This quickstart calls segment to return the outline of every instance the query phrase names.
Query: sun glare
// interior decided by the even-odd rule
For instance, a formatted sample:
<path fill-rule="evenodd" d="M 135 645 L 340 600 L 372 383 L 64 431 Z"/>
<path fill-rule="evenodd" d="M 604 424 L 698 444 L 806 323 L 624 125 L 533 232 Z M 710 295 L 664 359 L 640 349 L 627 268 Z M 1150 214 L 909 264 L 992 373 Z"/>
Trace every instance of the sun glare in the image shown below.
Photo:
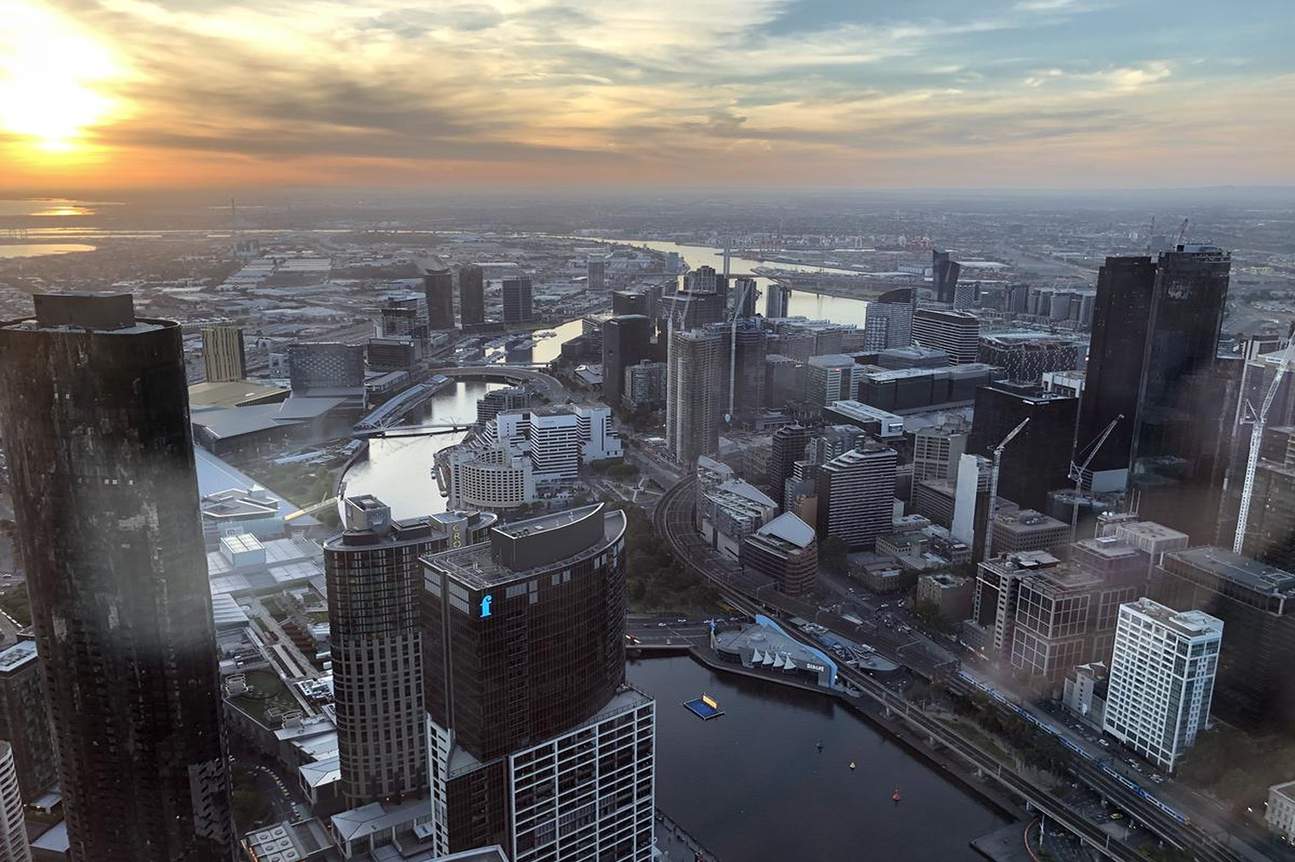
<path fill-rule="evenodd" d="M 0 29 L 0 130 L 27 140 L 33 148 L 50 154 L 69 153 L 81 148 L 85 129 L 110 116 L 115 108 L 114 100 L 97 89 L 119 72 L 107 47 L 79 31 L 71 22 L 52 11 L 24 0 L 0 0 L 0 19 L 6 23 Z"/>

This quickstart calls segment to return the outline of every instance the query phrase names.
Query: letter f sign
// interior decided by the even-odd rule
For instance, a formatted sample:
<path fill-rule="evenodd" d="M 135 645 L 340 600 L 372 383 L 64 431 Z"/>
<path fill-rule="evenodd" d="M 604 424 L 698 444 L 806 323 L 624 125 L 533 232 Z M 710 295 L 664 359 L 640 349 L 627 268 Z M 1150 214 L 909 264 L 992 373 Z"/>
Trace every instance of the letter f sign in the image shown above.
<path fill-rule="evenodd" d="M 480 618 L 488 618 L 491 614 L 491 607 L 493 599 L 491 595 L 486 595 L 481 599 L 480 612 Z"/>

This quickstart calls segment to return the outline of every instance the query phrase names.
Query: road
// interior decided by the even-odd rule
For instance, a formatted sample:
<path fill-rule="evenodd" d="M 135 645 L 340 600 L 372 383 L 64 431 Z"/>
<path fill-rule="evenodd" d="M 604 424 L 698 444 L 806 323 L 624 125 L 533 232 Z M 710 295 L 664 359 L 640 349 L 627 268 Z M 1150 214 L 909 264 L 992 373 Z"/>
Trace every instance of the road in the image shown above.
<path fill-rule="evenodd" d="M 944 725 L 868 676 L 852 668 L 842 668 L 840 674 L 868 697 L 898 716 L 933 742 L 939 742 L 1065 826 L 1099 852 L 1116 859 L 1137 859 L 1133 849 L 1119 842 L 1093 822 L 1072 812 L 1066 803 L 960 737 Z M 753 582 L 733 564 L 714 555 L 694 531 L 692 519 L 695 479 L 685 479 L 668 490 L 653 514 L 655 528 L 679 561 L 711 581 L 731 604 L 747 613 L 765 612 L 765 606 L 774 605 L 777 612 L 793 602 Z M 1127 813 L 1176 846 L 1193 850 L 1197 858 L 1211 862 L 1230 862 L 1250 855 L 1219 840 L 1214 834 L 1176 822 L 1152 804 L 1080 758 L 1073 760 L 1076 775 L 1104 796 L 1122 806 Z M 895 642 L 892 631 L 875 625 L 870 643 L 879 649 L 894 650 L 893 657 L 925 675 L 939 677 L 942 669 L 920 660 L 917 665 L 901 649 L 877 643 L 884 639 Z M 835 630 L 841 619 L 833 614 L 814 611 L 813 620 Z M 790 633 L 816 646 L 798 630 L 789 628 Z M 865 627 L 849 623 L 856 631 Z"/>
<path fill-rule="evenodd" d="M 500 365 L 478 365 L 476 366 L 448 366 L 429 369 L 428 375 L 440 374 L 453 378 L 465 378 L 486 377 L 501 378 L 516 382 L 527 382 L 535 385 L 552 401 L 562 401 L 567 395 L 566 389 L 560 381 L 546 373 L 533 369 L 516 366 Z"/>

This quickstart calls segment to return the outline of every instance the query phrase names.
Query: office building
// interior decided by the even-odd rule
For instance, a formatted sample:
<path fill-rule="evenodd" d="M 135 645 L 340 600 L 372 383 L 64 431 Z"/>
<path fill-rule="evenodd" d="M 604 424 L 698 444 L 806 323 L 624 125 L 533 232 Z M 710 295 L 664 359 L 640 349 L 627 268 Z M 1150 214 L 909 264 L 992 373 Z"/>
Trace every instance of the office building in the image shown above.
<path fill-rule="evenodd" d="M 877 538 L 892 531 L 897 453 L 889 447 L 870 442 L 844 453 L 822 465 L 817 474 L 818 519 L 817 534 L 821 541 L 834 537 L 843 541 L 850 550 L 871 550 Z"/>
<path fill-rule="evenodd" d="M 722 555 L 734 560 L 738 558 L 743 540 L 778 515 L 778 505 L 756 487 L 741 479 L 733 478 L 699 491 L 697 517 L 702 535 L 708 544 Z"/>
<path fill-rule="evenodd" d="M 652 327 L 648 317 L 641 315 L 618 315 L 607 319 L 602 326 L 602 358 L 603 380 L 602 390 L 603 398 L 608 404 L 619 405 L 622 401 L 625 372 L 626 368 L 651 358 L 652 348 L 650 341 Z"/>
<path fill-rule="evenodd" d="M 825 406 L 837 401 L 856 400 L 865 370 L 864 366 L 855 363 L 852 357 L 842 354 L 811 356 L 807 363 L 806 400 L 812 403 Z"/>
<path fill-rule="evenodd" d="M 884 369 L 931 368 L 941 369 L 950 367 L 948 354 L 944 350 L 913 345 L 891 347 L 878 351 L 874 365 Z"/>
<path fill-rule="evenodd" d="M 58 761 L 53 728 L 42 667 L 35 640 L 22 640 L 0 652 L 0 738 L 14 745 L 13 757 L 23 798 L 33 802 L 58 781 Z"/>
<path fill-rule="evenodd" d="M 415 368 L 421 358 L 420 341 L 410 336 L 394 337 L 370 338 L 367 344 L 366 357 L 368 368 L 373 371 L 407 371 Z"/>
<path fill-rule="evenodd" d="M 1041 550 L 1059 552 L 1070 542 L 1070 525 L 1040 512 L 1030 509 L 1011 509 L 1004 512 L 1001 497 L 999 509 L 993 520 L 993 551 L 997 554 L 1006 554 L 1022 551 Z"/>
<path fill-rule="evenodd" d="M 913 341 L 912 330 L 916 291 L 912 288 L 901 288 L 885 292 L 868 303 L 865 317 L 863 350 L 868 351 L 877 351 L 908 346 Z"/>
<path fill-rule="evenodd" d="M 1170 773 L 1194 743 L 1198 732 L 1209 727 L 1224 622 L 1199 610 L 1178 611 L 1147 598 L 1120 605 L 1103 721 L 1103 731 Z"/>
<path fill-rule="evenodd" d="M 596 504 L 492 528 L 489 541 L 424 558 L 424 671 L 431 756 L 432 811 L 428 829 L 441 853 L 498 843 L 514 862 L 548 859 L 644 862 L 652 858 L 654 791 L 654 706 L 652 700 L 625 684 L 625 515 Z"/>
<path fill-rule="evenodd" d="M 632 408 L 656 408 L 665 404 L 667 387 L 666 382 L 666 363 L 645 360 L 635 365 L 625 367 L 622 394 L 623 403 Z"/>
<path fill-rule="evenodd" d="M 455 324 L 453 305 L 453 273 L 447 268 L 427 269 L 423 276 L 425 300 L 427 311 L 427 324 L 430 331 L 453 329 Z"/>
<path fill-rule="evenodd" d="M 983 558 L 990 509 L 991 463 L 983 455 L 963 454 L 959 459 L 955 478 L 952 520 L 948 525 L 951 537 L 972 549 L 971 561 L 978 562 Z M 1015 508 L 1015 504 L 1009 504 L 1000 497 L 997 502 L 997 511 L 1001 511 L 1008 506 Z M 932 480 L 927 480 L 928 488 Z"/>
<path fill-rule="evenodd" d="M 1040 384 L 1045 373 L 1072 370 L 1079 367 L 1085 345 L 1078 339 L 1033 332 L 1019 333 L 996 333 L 981 336 L 978 351 L 978 361 L 1003 369 L 1006 380 L 1015 383 Z"/>
<path fill-rule="evenodd" d="M 785 318 L 789 316 L 790 289 L 776 282 L 770 282 L 766 288 L 765 318 Z"/>
<path fill-rule="evenodd" d="M 529 277 L 513 277 L 504 279 L 502 283 L 502 314 L 504 323 L 531 322 L 534 318 L 532 303 L 532 285 Z"/>
<path fill-rule="evenodd" d="M 773 498 L 780 506 L 785 503 L 784 484 L 792 475 L 794 463 L 804 457 L 805 448 L 811 437 L 810 430 L 798 424 L 784 425 L 775 430 L 771 439 L 771 450 L 768 466 L 768 476 L 767 481 Z"/>
<path fill-rule="evenodd" d="M 1073 484 L 1069 477 L 1071 450 L 1078 404 L 1077 399 L 1044 392 L 1040 388 L 996 383 L 977 390 L 971 431 L 967 447 L 969 451 L 989 454 L 1022 421 L 1028 418 L 1029 422 L 1006 448 L 1001 456 L 998 493 L 1023 507 L 1041 511 L 1047 508 L 1049 491 Z"/>
<path fill-rule="evenodd" d="M 858 401 L 900 415 L 912 412 L 926 412 L 934 408 L 972 405 L 975 401 L 977 389 L 990 384 L 999 378 L 1000 372 L 992 367 L 979 363 L 971 363 L 952 367 L 934 368 L 904 368 L 883 370 L 865 366 Z"/>
<path fill-rule="evenodd" d="M 588 255 L 586 266 L 586 289 L 591 292 L 600 293 L 607 291 L 607 258 L 601 255 Z"/>
<path fill-rule="evenodd" d="M 956 482 L 948 479 L 929 479 L 914 482 L 912 486 L 911 512 L 929 519 L 934 524 L 950 530 L 955 514 L 956 498 Z"/>
<path fill-rule="evenodd" d="M 975 315 L 964 311 L 949 311 L 922 307 L 913 314 L 912 334 L 913 342 L 920 346 L 939 349 L 947 353 L 950 363 L 956 365 L 976 362 L 980 343 L 979 322 Z"/>
<path fill-rule="evenodd" d="M 205 371 L 206 382 L 226 382 L 243 380 L 246 376 L 246 358 L 243 329 L 235 326 L 222 325 L 205 327 L 202 331 L 203 355 Z"/>
<path fill-rule="evenodd" d="M 756 303 L 759 292 L 754 278 L 746 277 L 735 277 L 732 282 L 731 294 L 733 306 L 731 310 L 739 318 L 750 318 L 756 316 Z"/>
<path fill-rule="evenodd" d="M 956 623 L 966 619 L 971 615 L 975 581 L 971 578 L 957 576 L 947 572 L 930 573 L 918 577 L 915 595 L 915 601 L 918 607 L 926 607 L 935 612 L 941 619 L 951 623 Z"/>
<path fill-rule="evenodd" d="M 936 301 L 953 304 L 955 298 L 955 294 L 961 268 L 960 264 L 952 259 L 949 252 L 932 249 L 932 285 Z"/>
<path fill-rule="evenodd" d="M 460 267 L 458 272 L 460 316 L 462 328 L 467 328 L 485 324 L 484 275 L 482 268 L 474 264 L 469 264 Z"/>
<path fill-rule="evenodd" d="M 1232 420 L 1230 412 L 1219 408 L 1227 401 L 1227 384 L 1215 358 L 1229 284 L 1230 254 L 1216 247 L 1189 245 L 1159 255 L 1140 385 L 1130 464 L 1130 487 L 1137 495 L 1140 515 L 1187 533 L 1197 542 L 1213 541 L 1217 527 L 1220 491 L 1227 459 L 1223 452 Z"/>
<path fill-rule="evenodd" d="M 905 429 L 905 421 L 903 417 L 854 400 L 833 401 L 822 409 L 823 421 L 851 425 L 871 435 L 885 440 L 903 437 Z"/>
<path fill-rule="evenodd" d="M 1295 666 L 1295 574 L 1235 554 L 1229 549 L 1205 546 L 1165 553 L 1152 572 L 1150 597 L 1177 610 L 1201 610 L 1225 622 L 1229 644 L 1222 654 L 1218 672 L 1216 705 L 1220 718 L 1249 727 L 1270 726 L 1285 727 L 1295 718 L 1295 678 L 1289 670 Z"/>
<path fill-rule="evenodd" d="M 922 427 L 914 433 L 913 484 L 930 479 L 950 479 L 956 477 L 958 461 L 966 451 L 968 429 L 962 426 L 945 426 Z"/>
<path fill-rule="evenodd" d="M 1295 843 L 1295 780 L 1271 786 L 1268 791 L 1265 813 L 1265 821 L 1270 831 L 1278 838 L 1289 843 Z"/>
<path fill-rule="evenodd" d="M 421 632 L 419 622 L 420 556 L 444 548 L 444 539 L 429 517 L 393 522 L 390 509 L 370 494 L 345 499 L 343 506 L 344 531 L 323 543 L 333 682 L 342 796 L 352 808 L 380 800 L 397 802 L 416 796 L 427 789 L 427 749 L 421 674 Z"/>
<path fill-rule="evenodd" d="M 288 361 L 290 384 L 294 394 L 309 394 L 313 391 L 363 388 L 365 376 L 365 345 L 353 345 L 336 342 L 294 343 L 288 347 Z"/>
<path fill-rule="evenodd" d="M 32 858 L 27 836 L 24 819 L 23 797 L 20 791 L 13 744 L 5 740 L 0 740 L 0 862 L 31 862 Z"/>
<path fill-rule="evenodd" d="M 525 410 L 530 407 L 532 399 L 532 392 L 527 386 L 512 386 L 491 390 L 478 399 L 476 420 L 478 424 L 490 422 L 501 412 L 520 410 Z"/>
<path fill-rule="evenodd" d="M 778 591 L 796 598 L 812 596 L 816 587 L 817 565 L 817 542 L 814 529 L 792 513 L 788 512 L 772 519 L 742 541 L 740 556 L 741 567 L 773 579 Z"/>
<path fill-rule="evenodd" d="M 651 298 L 647 292 L 639 290 L 617 290 L 612 293 L 613 302 L 612 309 L 613 315 L 642 315 L 650 318 L 654 317 Z"/>
<path fill-rule="evenodd" d="M 35 295 L 35 318 L 0 324 L 0 430 L 7 450 L 24 456 L 10 461 L 18 548 L 25 565 L 40 658 L 44 667 L 60 762 L 60 781 L 72 858 L 116 862 L 150 859 L 229 860 L 234 848 L 213 621 L 187 404 L 181 328 L 173 322 L 136 317 L 130 295 Z"/>
<path fill-rule="evenodd" d="M 411 295 L 403 297 L 395 297 L 387 299 L 379 310 L 378 333 L 380 337 L 415 338 L 421 341 L 426 341 L 428 335 L 427 318 L 427 306 L 425 298 L 417 295 Z"/>
<path fill-rule="evenodd" d="M 792 404 L 804 401 L 807 373 L 804 364 L 790 357 L 770 352 L 765 359 L 765 404 L 769 409 L 781 410 Z"/>

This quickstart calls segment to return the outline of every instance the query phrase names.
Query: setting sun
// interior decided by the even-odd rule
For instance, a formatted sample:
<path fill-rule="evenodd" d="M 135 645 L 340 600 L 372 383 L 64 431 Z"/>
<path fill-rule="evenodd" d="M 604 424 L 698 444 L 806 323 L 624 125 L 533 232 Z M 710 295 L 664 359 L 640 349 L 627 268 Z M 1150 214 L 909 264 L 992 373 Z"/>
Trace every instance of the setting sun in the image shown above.
<path fill-rule="evenodd" d="M 76 26 L 58 14 L 21 0 L 0 0 L 0 16 L 7 24 L 0 36 L 0 130 L 26 139 L 33 148 L 48 153 L 67 153 L 79 149 L 84 130 L 111 115 L 115 102 L 97 88 L 119 73 L 111 53 L 100 43 L 77 30 Z"/>

